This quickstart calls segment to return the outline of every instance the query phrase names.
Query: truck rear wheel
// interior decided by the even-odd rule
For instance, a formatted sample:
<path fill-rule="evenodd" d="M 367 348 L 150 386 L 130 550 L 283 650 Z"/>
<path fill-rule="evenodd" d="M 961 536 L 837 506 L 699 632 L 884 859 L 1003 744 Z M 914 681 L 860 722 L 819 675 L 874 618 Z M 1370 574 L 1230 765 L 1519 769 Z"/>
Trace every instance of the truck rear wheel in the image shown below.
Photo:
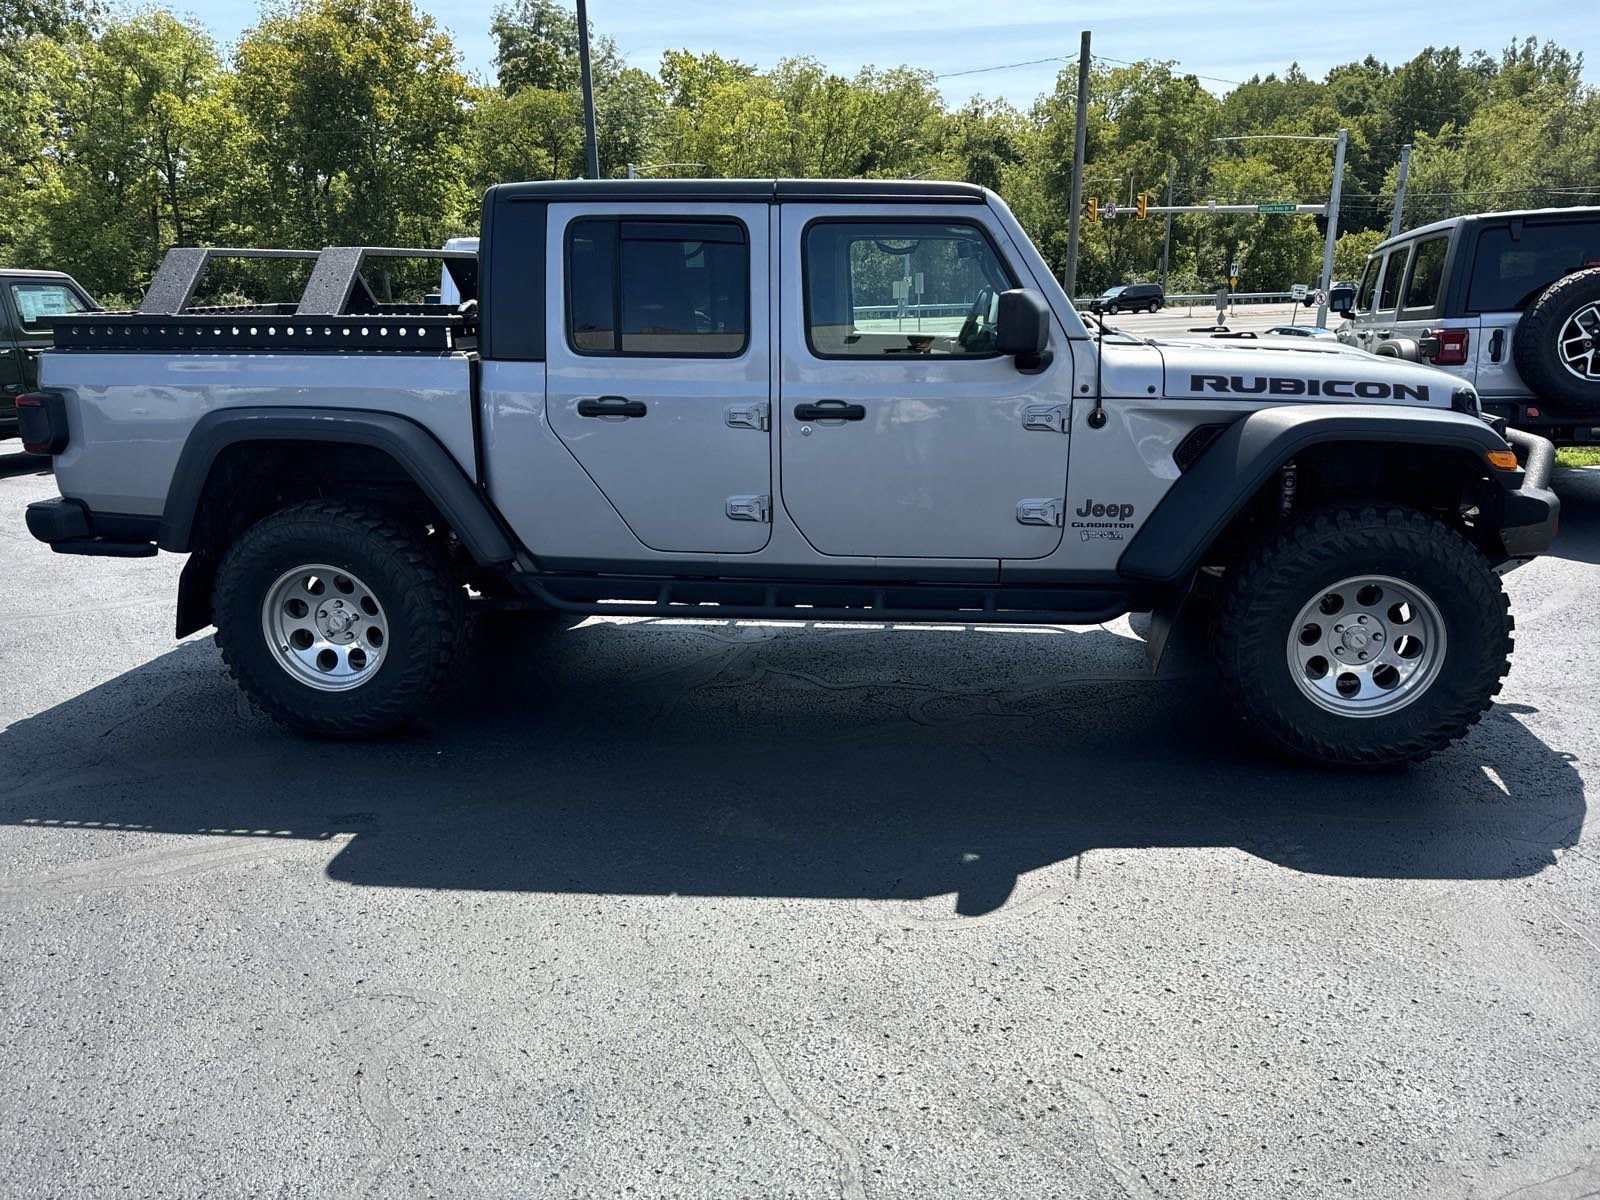
<path fill-rule="evenodd" d="M 295 732 L 344 737 L 377 736 L 403 726 L 419 712 L 442 681 L 463 636 L 463 592 L 421 537 L 380 512 L 336 502 L 307 502 L 273 513 L 245 531 L 219 564 L 213 605 L 219 647 L 234 678 L 259 709 Z"/>
<path fill-rule="evenodd" d="M 1388 506 L 1322 510 L 1282 530 L 1231 575 L 1218 609 L 1215 645 L 1222 682 L 1239 712 L 1266 742 L 1295 758 L 1343 767 L 1383 767 L 1421 760 L 1465 734 L 1490 706 L 1509 667 L 1512 622 L 1507 599 L 1485 557 L 1455 530 L 1414 510 Z"/>
<path fill-rule="evenodd" d="M 1525 383 L 1548 406 L 1581 416 L 1600 415 L 1600 268 L 1590 268 L 1567 276 L 1550 285 L 1524 312 L 1512 337 L 1513 359 Z"/>

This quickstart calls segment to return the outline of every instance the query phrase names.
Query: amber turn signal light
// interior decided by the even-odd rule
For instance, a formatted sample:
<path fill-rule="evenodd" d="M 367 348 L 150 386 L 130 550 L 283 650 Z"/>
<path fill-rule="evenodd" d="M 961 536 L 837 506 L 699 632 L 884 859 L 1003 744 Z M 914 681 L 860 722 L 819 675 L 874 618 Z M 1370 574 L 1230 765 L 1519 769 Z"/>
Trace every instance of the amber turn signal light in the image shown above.
<path fill-rule="evenodd" d="M 1516 469 L 1519 465 L 1515 454 L 1512 450 L 1490 450 L 1486 452 L 1487 461 L 1493 466 L 1499 469 L 1508 470 Z"/>

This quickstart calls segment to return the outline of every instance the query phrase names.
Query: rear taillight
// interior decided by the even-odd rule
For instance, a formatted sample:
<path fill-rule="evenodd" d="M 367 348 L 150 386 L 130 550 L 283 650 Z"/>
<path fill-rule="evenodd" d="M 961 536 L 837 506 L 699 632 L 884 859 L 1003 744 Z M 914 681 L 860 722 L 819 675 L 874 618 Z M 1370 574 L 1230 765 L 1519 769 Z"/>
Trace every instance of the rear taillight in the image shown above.
<path fill-rule="evenodd" d="M 1468 361 L 1469 330 L 1464 328 L 1447 328 L 1427 331 L 1421 341 L 1423 356 L 1436 365 L 1442 366 L 1465 365 Z"/>
<path fill-rule="evenodd" d="M 18 396 L 15 401 L 20 437 L 25 451 L 34 454 L 57 455 L 66 448 L 68 441 L 68 429 L 64 402 L 60 396 L 50 393 L 26 393 Z"/>

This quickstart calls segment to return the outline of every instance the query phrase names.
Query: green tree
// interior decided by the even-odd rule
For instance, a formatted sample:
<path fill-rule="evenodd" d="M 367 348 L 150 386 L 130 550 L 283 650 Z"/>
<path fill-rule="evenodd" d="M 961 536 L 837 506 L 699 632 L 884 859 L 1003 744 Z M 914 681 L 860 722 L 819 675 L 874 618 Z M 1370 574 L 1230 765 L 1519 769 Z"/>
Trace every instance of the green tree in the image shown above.
<path fill-rule="evenodd" d="M 468 208 L 462 146 L 471 93 L 450 38 L 408 0 L 289 0 L 266 10 L 260 23 L 242 36 L 235 55 L 235 98 L 247 126 L 251 152 L 259 163 L 260 190 L 254 213 L 260 235 L 277 245 L 382 244 L 433 246 L 459 229 L 460 214 Z"/>

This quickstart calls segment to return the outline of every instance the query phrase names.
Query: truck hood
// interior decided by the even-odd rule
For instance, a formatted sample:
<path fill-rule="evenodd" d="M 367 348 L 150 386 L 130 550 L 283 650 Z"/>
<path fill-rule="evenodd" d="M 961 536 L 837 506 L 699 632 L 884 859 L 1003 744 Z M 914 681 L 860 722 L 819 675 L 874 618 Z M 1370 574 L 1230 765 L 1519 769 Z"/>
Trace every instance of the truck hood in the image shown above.
<path fill-rule="evenodd" d="M 1174 398 L 1214 398 L 1222 396 L 1290 403 L 1317 399 L 1451 408 L 1452 393 L 1464 384 L 1445 370 L 1401 359 L 1373 355 L 1336 343 L 1264 338 L 1252 340 L 1165 340 L 1152 343 L 1163 359 L 1166 396 Z"/>

